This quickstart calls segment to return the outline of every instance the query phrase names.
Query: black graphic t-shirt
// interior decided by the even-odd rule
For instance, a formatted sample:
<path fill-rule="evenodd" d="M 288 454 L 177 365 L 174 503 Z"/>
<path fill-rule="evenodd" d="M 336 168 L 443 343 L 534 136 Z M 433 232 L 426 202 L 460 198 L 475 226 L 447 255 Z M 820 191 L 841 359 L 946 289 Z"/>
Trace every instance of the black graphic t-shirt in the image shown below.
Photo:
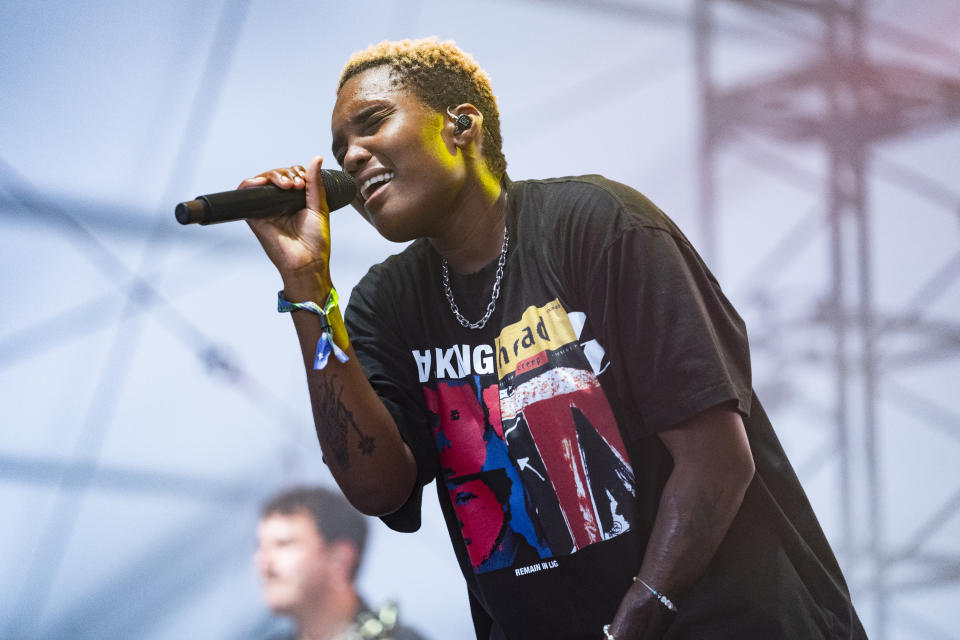
<path fill-rule="evenodd" d="M 705 576 L 683 598 L 667 637 L 738 637 L 819 638 L 863 637 L 840 571 L 801 488 L 751 388 L 748 345 L 743 323 L 685 237 L 661 211 L 635 190 L 597 176 L 509 183 L 508 219 L 511 241 L 496 309 L 483 330 L 464 329 L 457 323 L 444 296 L 439 255 L 423 239 L 373 268 L 353 291 L 345 317 L 351 340 L 370 381 L 391 412 L 417 461 L 419 486 L 403 508 L 383 520 L 398 531 L 419 529 L 422 486 L 435 479 L 448 530 L 469 590 L 478 638 L 596 639 L 613 616 L 640 565 L 672 459 L 656 434 L 723 402 L 743 414 L 758 470 L 740 511 Z M 475 274 L 450 277 L 457 304 L 469 319 L 483 316 L 497 271 L 494 264 Z"/>

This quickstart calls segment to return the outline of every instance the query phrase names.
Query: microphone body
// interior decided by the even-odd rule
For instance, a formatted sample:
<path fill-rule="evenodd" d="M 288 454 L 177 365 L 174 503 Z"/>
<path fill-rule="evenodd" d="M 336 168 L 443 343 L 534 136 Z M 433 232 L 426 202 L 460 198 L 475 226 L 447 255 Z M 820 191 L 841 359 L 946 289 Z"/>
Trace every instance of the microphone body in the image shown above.
<path fill-rule="evenodd" d="M 193 200 L 176 204 L 175 213 L 177 221 L 184 225 L 193 223 L 204 225 L 253 218 L 261 218 L 292 214 L 306 206 L 306 189 L 281 189 L 273 184 L 199 196 Z M 356 194 L 356 183 L 350 175 L 341 171 L 321 169 L 321 179 L 326 192 L 327 203 L 331 212 L 352 202 Z"/>

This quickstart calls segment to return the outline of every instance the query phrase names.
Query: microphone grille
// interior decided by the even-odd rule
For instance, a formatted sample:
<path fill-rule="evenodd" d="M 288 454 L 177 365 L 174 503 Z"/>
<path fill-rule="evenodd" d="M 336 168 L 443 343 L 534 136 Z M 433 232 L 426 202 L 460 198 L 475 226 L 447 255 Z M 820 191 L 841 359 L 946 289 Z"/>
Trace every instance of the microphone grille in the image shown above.
<path fill-rule="evenodd" d="M 338 209 L 352 202 L 356 196 L 357 186 L 355 181 L 352 176 L 345 172 L 336 170 L 321 170 L 321 179 L 323 183 L 326 194 L 327 203 L 330 211 Z"/>

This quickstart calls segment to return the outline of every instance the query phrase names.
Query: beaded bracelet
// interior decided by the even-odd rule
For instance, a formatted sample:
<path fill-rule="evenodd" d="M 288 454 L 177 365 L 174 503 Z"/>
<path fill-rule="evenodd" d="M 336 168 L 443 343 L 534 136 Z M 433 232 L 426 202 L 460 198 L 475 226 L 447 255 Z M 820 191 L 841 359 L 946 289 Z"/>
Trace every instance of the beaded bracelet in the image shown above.
<path fill-rule="evenodd" d="M 298 303 L 289 301 L 285 298 L 283 289 L 278 292 L 278 312 L 291 312 L 297 310 L 307 311 L 319 315 L 321 326 L 321 335 L 318 341 L 313 366 L 316 371 L 322 369 L 326 366 L 331 351 L 342 364 L 347 361 L 348 357 L 344 350 L 349 344 L 339 310 L 339 298 L 336 289 L 332 288 L 323 307 L 311 301 Z M 340 329 L 345 344 L 343 350 L 334 340 L 335 328 Z"/>
<path fill-rule="evenodd" d="M 669 610 L 675 614 L 678 610 L 678 609 L 674 603 L 665 595 L 661 593 L 652 587 L 643 580 L 639 576 L 635 576 L 633 580 L 640 583 L 651 592 L 660 603 Z"/>

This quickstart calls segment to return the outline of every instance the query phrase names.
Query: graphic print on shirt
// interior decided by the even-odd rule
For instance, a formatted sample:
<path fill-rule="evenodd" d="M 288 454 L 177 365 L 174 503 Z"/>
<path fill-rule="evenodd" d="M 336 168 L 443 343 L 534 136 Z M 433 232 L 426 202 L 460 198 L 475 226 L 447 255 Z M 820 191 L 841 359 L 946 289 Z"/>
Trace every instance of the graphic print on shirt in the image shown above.
<path fill-rule="evenodd" d="M 610 406 L 596 376 L 603 351 L 596 342 L 586 343 L 590 359 L 577 339 L 585 321 L 582 313 L 567 314 L 557 299 L 541 307 L 529 306 L 518 321 L 503 328 L 492 350 L 489 345 L 459 345 L 448 349 L 414 350 L 442 469 L 438 482 L 444 482 L 457 517 L 471 564 L 477 573 L 530 564 L 546 558 L 563 556 L 628 531 L 634 522 L 634 475 Z"/>

